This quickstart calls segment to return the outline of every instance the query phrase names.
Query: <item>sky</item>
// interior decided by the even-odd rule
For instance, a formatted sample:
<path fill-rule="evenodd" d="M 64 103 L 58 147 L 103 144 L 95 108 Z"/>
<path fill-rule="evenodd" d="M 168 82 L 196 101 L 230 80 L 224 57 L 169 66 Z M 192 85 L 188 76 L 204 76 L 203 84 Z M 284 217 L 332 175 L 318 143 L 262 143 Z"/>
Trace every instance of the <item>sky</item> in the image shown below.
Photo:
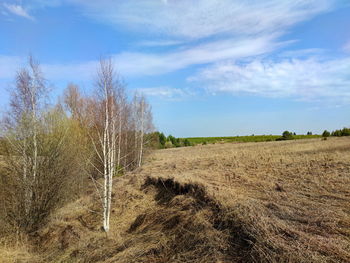
<path fill-rule="evenodd" d="M 340 0 L 179 0 L 0 0 L 0 112 L 8 108 L 9 92 L 13 86 L 16 71 L 25 65 L 26 59 L 30 53 L 41 63 L 42 70 L 52 89 L 52 100 L 57 99 L 69 83 L 76 83 L 87 93 L 92 92 L 98 59 L 102 56 L 112 58 L 118 73 L 127 84 L 127 91 L 130 96 L 136 91 L 144 93 L 152 106 L 155 126 L 159 131 L 179 137 L 248 135 L 255 134 L 281 134 L 285 129 L 301 134 L 311 131 L 315 133 L 350 126 L 350 1 Z"/>

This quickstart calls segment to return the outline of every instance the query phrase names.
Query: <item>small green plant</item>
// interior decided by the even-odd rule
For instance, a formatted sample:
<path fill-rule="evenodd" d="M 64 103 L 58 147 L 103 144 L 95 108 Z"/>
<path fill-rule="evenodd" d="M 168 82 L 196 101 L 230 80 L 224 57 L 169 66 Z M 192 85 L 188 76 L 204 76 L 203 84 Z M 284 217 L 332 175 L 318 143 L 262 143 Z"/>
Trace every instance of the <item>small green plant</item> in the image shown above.
<path fill-rule="evenodd" d="M 165 144 L 165 148 L 172 148 L 173 146 L 172 142 L 171 141 L 167 141 Z"/>
<path fill-rule="evenodd" d="M 187 146 L 185 147 L 190 146 L 191 146 L 191 142 L 186 138 L 183 142 L 184 146 Z"/>
<path fill-rule="evenodd" d="M 124 168 L 120 165 L 118 166 L 117 164 L 115 167 L 115 172 L 114 176 L 116 177 L 123 176 L 124 174 Z"/>

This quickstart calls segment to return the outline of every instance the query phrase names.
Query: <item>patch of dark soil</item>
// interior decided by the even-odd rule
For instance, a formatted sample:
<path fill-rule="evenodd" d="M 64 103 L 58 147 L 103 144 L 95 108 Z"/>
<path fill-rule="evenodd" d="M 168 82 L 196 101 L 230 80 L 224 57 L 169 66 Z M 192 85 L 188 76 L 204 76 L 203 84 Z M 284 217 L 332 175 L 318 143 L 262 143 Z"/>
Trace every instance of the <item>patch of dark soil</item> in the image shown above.
<path fill-rule="evenodd" d="M 197 184 L 185 183 L 187 184 L 182 184 L 178 182 L 173 179 L 167 179 L 159 178 L 147 177 L 143 186 L 141 187 L 144 189 L 151 185 L 155 186 L 157 188 L 158 192 L 155 198 L 159 204 L 166 204 L 170 202 L 175 196 L 180 195 L 184 195 L 188 194 L 196 198 L 199 203 L 207 204 L 213 202 L 213 200 L 207 196 L 204 186 Z"/>
<path fill-rule="evenodd" d="M 129 233 L 133 234 L 135 238 L 147 236 L 151 237 L 161 233 L 161 236 L 166 237 L 162 244 L 155 249 L 151 248 L 144 256 L 143 260 L 147 261 L 147 255 L 166 257 L 168 260 L 163 262 L 217 262 L 218 260 L 222 262 L 252 262 L 255 260 L 249 256 L 255 240 L 244 228 L 237 218 L 215 200 L 208 196 L 203 186 L 196 184 L 182 184 L 172 179 L 153 178 L 148 177 L 142 187 L 143 191 L 148 191 L 148 187 L 155 187 L 157 190 L 155 198 L 160 208 L 155 211 L 139 215 L 130 226 Z"/>

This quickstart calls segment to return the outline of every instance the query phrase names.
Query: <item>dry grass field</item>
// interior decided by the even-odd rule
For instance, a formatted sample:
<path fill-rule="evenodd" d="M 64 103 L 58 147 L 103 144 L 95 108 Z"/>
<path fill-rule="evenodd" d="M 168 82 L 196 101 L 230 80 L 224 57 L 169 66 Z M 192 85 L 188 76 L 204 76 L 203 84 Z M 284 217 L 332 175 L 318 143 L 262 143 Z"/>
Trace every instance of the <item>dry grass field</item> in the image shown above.
<path fill-rule="evenodd" d="M 350 262 L 350 138 L 337 138 L 274 142 L 250 143 L 231 143 L 159 150 L 150 154 L 142 168 L 135 172 L 116 179 L 111 222 L 111 232 L 107 235 L 100 230 L 100 218 L 95 194 L 92 190 L 84 197 L 64 207 L 51 216 L 48 223 L 28 240 L 16 246 L 4 246 L 0 250 L 0 262 L 222 262 Z"/>

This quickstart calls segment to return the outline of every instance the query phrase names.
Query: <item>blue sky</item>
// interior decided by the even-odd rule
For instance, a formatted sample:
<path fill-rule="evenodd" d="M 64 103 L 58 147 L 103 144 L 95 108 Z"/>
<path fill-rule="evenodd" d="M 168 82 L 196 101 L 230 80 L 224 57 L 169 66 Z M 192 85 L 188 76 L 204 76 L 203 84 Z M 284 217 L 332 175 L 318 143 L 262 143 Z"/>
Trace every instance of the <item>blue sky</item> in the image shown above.
<path fill-rule="evenodd" d="M 280 134 L 286 129 L 300 133 L 311 131 L 319 133 L 326 129 L 332 130 L 350 125 L 350 1 L 334 0 L 249 0 L 243 1 L 225 0 L 58 0 L 0 0 L 0 105 L 2 110 L 6 109 L 8 101 L 8 90 L 13 84 L 14 75 L 17 69 L 25 64 L 26 58 L 30 52 L 41 62 L 43 71 L 53 87 L 53 98 L 58 97 L 69 82 L 78 84 L 87 92 L 92 91 L 97 60 L 101 56 L 112 56 L 118 70 L 128 85 L 128 93 L 132 94 L 136 90 L 145 93 L 153 107 L 154 121 L 158 130 L 178 137 L 247 135 L 254 134 Z"/>

